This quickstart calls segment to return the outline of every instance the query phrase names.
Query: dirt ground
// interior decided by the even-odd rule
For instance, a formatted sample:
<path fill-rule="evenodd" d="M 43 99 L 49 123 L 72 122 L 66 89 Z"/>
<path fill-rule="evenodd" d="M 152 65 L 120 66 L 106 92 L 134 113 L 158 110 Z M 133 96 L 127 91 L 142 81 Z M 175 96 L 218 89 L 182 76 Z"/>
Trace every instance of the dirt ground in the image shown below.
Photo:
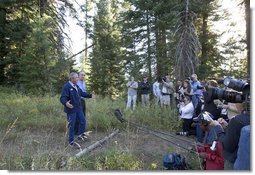
<path fill-rule="evenodd" d="M 163 169 L 162 163 L 163 157 L 166 153 L 176 152 L 185 155 L 187 159 L 194 159 L 192 160 L 198 159 L 195 154 L 193 155 L 187 151 L 176 146 L 169 142 L 170 141 L 163 140 L 153 135 L 143 131 L 132 127 L 128 128 L 124 128 L 120 129 L 119 133 L 109 140 L 89 153 L 84 156 L 95 156 L 114 147 L 119 149 L 130 153 L 136 157 L 143 162 L 143 170 L 149 170 L 152 164 L 157 165 L 157 170 Z M 14 130 L 9 133 L 3 142 L 0 147 L 0 160 L 7 156 L 12 157 L 16 155 L 32 155 L 53 154 L 57 155 L 57 154 L 69 156 L 73 156 L 78 152 L 73 150 L 67 146 L 66 133 L 58 131 L 53 128 L 52 129 L 38 130 L 27 130 L 18 132 Z M 99 140 L 103 138 L 111 133 L 111 131 L 106 132 L 92 131 L 89 136 L 89 139 L 84 142 L 85 143 L 80 143 L 83 149 L 89 146 Z M 171 137 L 165 135 L 159 134 L 160 135 L 175 143 L 179 144 L 187 148 L 190 144 L 190 143 Z M 173 133 L 172 133 L 175 137 L 187 140 L 194 144 L 195 138 L 194 136 L 185 137 L 187 136 L 177 136 Z M 0 130 L 0 135 L 2 139 L 5 132 Z M 230 116 L 236 115 L 232 111 L 229 115 Z M 199 167 L 196 166 L 192 168 L 199 170 Z"/>
<path fill-rule="evenodd" d="M 162 162 L 164 155 L 170 151 L 182 153 L 187 151 L 181 149 L 175 146 L 169 142 L 161 139 L 145 132 L 134 128 L 131 128 L 127 130 L 120 130 L 119 133 L 89 153 L 84 156 L 95 156 L 114 147 L 120 150 L 131 153 L 131 154 L 136 156 L 138 159 L 142 161 L 144 170 L 150 169 L 152 163 L 157 165 L 157 169 L 163 169 Z M 57 154 L 69 156 L 74 156 L 78 151 L 73 150 L 67 146 L 65 133 L 57 132 L 59 131 L 49 130 L 40 131 L 38 130 L 29 130 L 16 133 L 14 131 L 6 137 L 0 148 L 0 160 L 2 156 L 4 157 L 9 156 L 10 158 L 16 155 L 32 155 L 53 154 L 57 155 Z M 92 131 L 89 136 L 89 139 L 84 142 L 80 143 L 83 149 L 89 146 L 99 140 L 103 138 L 111 133 L 111 131 L 107 132 L 100 132 Z M 161 135 L 174 142 L 181 144 L 186 147 L 190 146 L 185 142 L 180 141 L 173 138 Z M 178 136 L 186 139 L 192 141 L 195 139 L 183 136 Z"/>

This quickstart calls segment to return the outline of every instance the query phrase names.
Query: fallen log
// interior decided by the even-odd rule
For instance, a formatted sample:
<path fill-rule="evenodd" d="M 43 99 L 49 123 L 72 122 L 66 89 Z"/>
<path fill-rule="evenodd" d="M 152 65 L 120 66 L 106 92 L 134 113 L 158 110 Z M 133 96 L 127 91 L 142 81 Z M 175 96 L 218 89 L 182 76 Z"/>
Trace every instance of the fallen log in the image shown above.
<path fill-rule="evenodd" d="M 87 153 L 91 151 L 97 147 L 101 145 L 106 141 L 110 139 L 116 135 L 119 131 L 119 129 L 116 130 L 107 136 L 91 145 L 88 147 L 84 149 L 75 155 L 76 158 L 78 158 Z"/>

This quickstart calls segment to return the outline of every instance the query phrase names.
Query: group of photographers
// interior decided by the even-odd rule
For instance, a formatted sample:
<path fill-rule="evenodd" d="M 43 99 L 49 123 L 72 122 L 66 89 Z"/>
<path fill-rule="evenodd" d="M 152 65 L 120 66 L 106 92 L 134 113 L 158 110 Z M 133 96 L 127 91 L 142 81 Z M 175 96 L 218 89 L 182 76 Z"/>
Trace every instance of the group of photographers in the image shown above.
<path fill-rule="evenodd" d="M 168 75 L 157 79 L 158 80 L 152 84 L 152 89 L 156 104 L 162 107 L 167 106 L 173 106 L 174 95 L 181 120 L 183 120 L 182 131 L 175 134 L 180 135 L 196 135 L 198 145 L 192 148 L 196 150 L 204 161 L 204 170 L 231 170 L 235 169 L 242 170 L 250 170 L 250 149 L 249 145 L 250 135 L 250 118 L 247 104 L 249 93 L 249 85 L 243 81 L 228 78 L 224 81 L 225 87 L 237 91 L 231 91 L 219 88 L 218 82 L 214 80 L 210 80 L 206 83 L 203 81 L 199 82 L 196 74 L 192 74 L 191 77 L 182 81 L 178 81 L 174 89 L 173 84 Z M 137 95 L 137 90 L 140 89 L 142 105 L 145 106 L 149 104 L 151 85 L 148 81 L 148 77 L 144 76 L 142 82 L 138 83 L 133 78 L 127 83 L 128 91 L 128 96 L 127 109 L 131 107 L 131 102 L 133 99 L 133 109 L 135 111 Z M 237 103 L 245 102 L 247 108 L 239 114 L 233 117 L 229 120 L 227 110 L 228 106 L 226 102 Z"/>
<path fill-rule="evenodd" d="M 198 146 L 190 147 L 199 153 L 199 157 L 204 160 L 204 169 L 209 170 L 234 170 L 232 169 L 241 170 L 250 170 L 250 122 L 249 107 L 248 107 L 250 99 L 249 94 L 249 84 L 246 82 L 229 78 L 224 81 L 225 86 L 237 91 L 231 91 L 219 88 L 216 80 L 209 80 L 206 85 L 202 86 L 198 80 L 196 75 L 192 74 L 191 79 L 187 79 L 182 82 L 178 81 L 175 89 L 177 93 L 176 98 L 177 106 L 180 116 L 183 121 L 183 131 L 175 133 L 178 135 L 197 135 Z M 244 110 L 237 115 L 233 117 L 228 121 L 228 117 L 226 113 L 226 108 L 228 107 L 225 102 L 239 103 L 244 102 L 245 106 Z"/>

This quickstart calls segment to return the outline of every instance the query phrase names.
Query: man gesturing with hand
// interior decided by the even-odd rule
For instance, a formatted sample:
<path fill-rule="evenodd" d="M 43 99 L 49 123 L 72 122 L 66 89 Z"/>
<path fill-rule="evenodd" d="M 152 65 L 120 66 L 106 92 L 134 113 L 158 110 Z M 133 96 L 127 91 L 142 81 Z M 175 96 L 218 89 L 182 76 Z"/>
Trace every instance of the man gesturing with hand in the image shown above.
<path fill-rule="evenodd" d="M 67 114 L 67 119 L 69 123 L 68 125 L 69 131 L 69 140 L 68 138 L 69 145 L 75 148 L 80 148 L 80 146 L 78 143 L 74 142 L 74 130 L 75 122 L 77 119 L 78 123 L 78 138 L 77 136 L 78 141 L 83 141 L 83 135 L 82 135 L 85 131 L 86 122 L 83 111 L 82 112 L 81 101 L 81 96 L 85 98 L 91 98 L 95 96 L 89 93 L 85 92 L 84 92 L 77 86 L 78 78 L 78 74 L 74 72 L 71 72 L 69 76 L 69 81 L 63 86 L 61 94 L 60 101 L 64 106 L 64 110 Z"/>

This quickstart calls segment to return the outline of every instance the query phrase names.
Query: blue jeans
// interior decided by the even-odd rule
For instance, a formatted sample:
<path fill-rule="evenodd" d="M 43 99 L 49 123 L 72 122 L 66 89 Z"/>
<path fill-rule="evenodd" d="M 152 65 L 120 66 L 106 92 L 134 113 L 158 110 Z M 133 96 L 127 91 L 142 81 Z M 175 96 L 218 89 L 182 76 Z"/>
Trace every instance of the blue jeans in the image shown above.
<path fill-rule="evenodd" d="M 241 131 L 239 142 L 239 146 L 237 154 L 237 159 L 235 160 L 234 167 L 235 170 L 250 170 L 250 137 L 250 125 L 249 125 L 242 128 Z"/>
<path fill-rule="evenodd" d="M 198 123 L 196 127 L 197 140 L 198 142 L 203 143 L 203 131 L 199 125 Z"/>
<path fill-rule="evenodd" d="M 199 101 L 199 96 L 197 95 L 192 95 L 192 103 L 194 107 L 195 112 Z"/>
<path fill-rule="evenodd" d="M 69 137 L 68 141 L 70 145 L 74 140 L 75 125 L 76 119 L 78 122 L 78 132 L 77 134 L 79 135 L 85 132 L 85 130 L 86 122 L 85 117 L 82 110 L 76 112 L 75 113 L 67 114 L 67 119 L 69 123 L 68 125 L 69 129 Z"/>

